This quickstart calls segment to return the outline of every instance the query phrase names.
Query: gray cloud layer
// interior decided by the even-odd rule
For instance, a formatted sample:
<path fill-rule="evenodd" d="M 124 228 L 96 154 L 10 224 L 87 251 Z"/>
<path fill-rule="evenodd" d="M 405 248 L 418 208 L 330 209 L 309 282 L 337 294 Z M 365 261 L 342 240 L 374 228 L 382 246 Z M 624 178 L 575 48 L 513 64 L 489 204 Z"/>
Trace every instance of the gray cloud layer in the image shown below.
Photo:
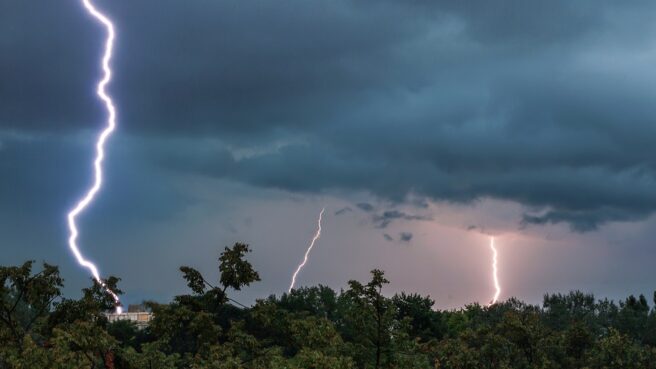
<path fill-rule="evenodd" d="M 577 231 L 593 230 L 606 222 L 642 219 L 656 210 L 654 100 L 654 4 L 649 2 L 569 1 L 540 2 L 536 1 L 386 1 L 224 2 L 153 0 L 137 2 L 100 2 L 115 17 L 119 31 L 114 92 L 121 107 L 121 129 L 142 142 L 142 156 L 173 172 L 184 171 L 219 177 L 258 186 L 313 193 L 328 191 L 366 191 L 385 199 L 403 201 L 410 195 L 454 202 L 467 202 L 486 197 L 515 201 L 530 209 L 521 221 L 524 225 L 566 222 Z M 73 133 L 100 120 L 100 110 L 88 84 L 95 77 L 100 31 L 77 6 L 63 6 L 58 2 L 33 3 L 0 0 L 0 130 L 32 133 Z M 15 167 L 16 186 L 28 177 L 17 163 L 31 155 L 0 148 L 3 173 Z"/>

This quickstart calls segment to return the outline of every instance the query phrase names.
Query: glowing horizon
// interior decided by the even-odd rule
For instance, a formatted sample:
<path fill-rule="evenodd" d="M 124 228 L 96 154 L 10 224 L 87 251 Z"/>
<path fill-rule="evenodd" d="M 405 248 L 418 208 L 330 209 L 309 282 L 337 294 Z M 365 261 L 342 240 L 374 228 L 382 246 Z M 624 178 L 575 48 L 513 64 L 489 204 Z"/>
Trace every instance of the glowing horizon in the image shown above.
<path fill-rule="evenodd" d="M 320 238 L 322 229 L 321 224 L 323 215 L 325 211 L 324 207 L 319 214 L 318 223 L 318 228 L 316 233 L 311 242 L 311 243 L 305 253 L 303 262 L 298 266 L 292 277 L 292 280 L 288 292 L 291 292 L 294 287 L 296 280 L 297 276 L 300 271 L 305 265 L 307 263 L 309 254 L 318 239 Z"/>
<path fill-rule="evenodd" d="M 97 193 L 102 186 L 103 180 L 102 164 L 105 156 L 104 147 L 106 141 L 115 129 L 116 123 L 116 110 L 112 98 L 106 93 L 106 87 L 112 79 L 112 71 L 110 65 L 113 53 L 115 34 L 114 26 L 107 16 L 97 10 L 90 0 L 82 0 L 82 3 L 89 14 L 92 16 L 106 28 L 107 34 L 102 61 L 103 78 L 97 83 L 96 93 L 100 99 L 104 102 L 108 115 L 106 126 L 99 135 L 96 144 L 96 156 L 93 164 L 95 177 L 93 185 L 70 211 L 67 216 L 70 235 L 68 242 L 70 248 L 79 264 L 90 271 L 93 277 L 115 300 L 117 314 L 122 312 L 118 295 L 107 287 L 100 277 L 98 269 L 94 263 L 88 260 L 83 257 L 77 244 L 77 240 L 79 233 L 76 222 L 77 216 L 85 210 L 94 199 Z"/>

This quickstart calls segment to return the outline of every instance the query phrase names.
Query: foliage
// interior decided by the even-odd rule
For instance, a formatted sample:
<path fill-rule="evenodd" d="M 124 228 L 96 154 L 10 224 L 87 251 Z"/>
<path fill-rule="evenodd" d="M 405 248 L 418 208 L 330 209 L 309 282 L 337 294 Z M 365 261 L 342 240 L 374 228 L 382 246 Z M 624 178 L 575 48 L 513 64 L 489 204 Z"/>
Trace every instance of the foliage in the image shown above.
<path fill-rule="evenodd" d="M 635 368 L 656 369 L 656 310 L 644 296 L 631 296 L 617 303 L 579 292 L 545 295 L 542 306 L 529 305 L 515 299 L 489 306 L 473 304 L 457 310 L 438 311 L 431 297 L 402 293 L 391 296 L 384 294 L 388 282 L 381 270 L 373 270 L 369 282 L 349 281 L 347 289 L 337 292 L 325 286 L 299 288 L 280 296 L 270 296 L 247 308 L 229 296 L 261 279 L 246 257 L 251 251 L 247 244 L 238 243 L 224 249 L 218 260 L 219 279 L 213 282 L 188 265 L 180 268 L 191 294 L 177 296 L 168 304 L 145 302 L 154 316 L 147 329 L 139 329 L 132 323 L 124 321 L 109 323 L 104 312 L 113 309 L 113 299 L 95 281 L 78 300 L 61 297 L 63 281 L 56 266 L 45 264 L 35 273 L 32 260 L 16 267 L 0 267 L 0 369 L 66 368 L 256 369 L 408 369 L 412 368 L 469 369 L 552 369 L 561 368 L 614 369 Z M 119 294 L 118 278 L 110 277 L 104 283 Z"/>

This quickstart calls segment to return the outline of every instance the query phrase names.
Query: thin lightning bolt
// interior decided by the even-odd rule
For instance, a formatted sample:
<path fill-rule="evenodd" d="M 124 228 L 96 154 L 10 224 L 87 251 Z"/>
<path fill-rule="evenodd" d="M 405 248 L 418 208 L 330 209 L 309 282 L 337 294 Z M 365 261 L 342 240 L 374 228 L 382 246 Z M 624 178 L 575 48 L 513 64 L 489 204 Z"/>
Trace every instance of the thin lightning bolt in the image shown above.
<path fill-rule="evenodd" d="M 288 292 L 291 292 L 295 284 L 297 276 L 300 271 L 305 265 L 307 263 L 309 254 L 317 240 L 320 238 L 322 229 L 321 226 L 322 218 L 325 211 L 324 207 L 319 214 L 318 223 L 318 228 L 316 233 L 312 240 L 310 245 L 305 253 L 303 262 L 298 266 L 292 277 L 292 280 Z"/>
<path fill-rule="evenodd" d="M 491 305 L 495 304 L 498 300 L 499 296 L 501 292 L 501 288 L 499 282 L 497 272 L 498 274 L 497 261 L 498 253 L 495 245 L 495 241 L 494 237 L 490 237 L 490 247 L 493 252 L 493 279 L 496 290 L 495 294 L 490 304 Z"/>
<path fill-rule="evenodd" d="M 106 289 L 108 293 L 112 296 L 116 304 L 116 309 L 117 313 L 121 313 L 120 301 L 118 295 L 109 289 L 101 279 L 97 267 L 90 261 L 85 259 L 82 255 L 77 244 L 78 232 L 76 221 L 77 216 L 84 211 L 93 200 L 102 186 L 103 178 L 102 164 L 105 155 L 104 150 L 104 146 L 106 141 L 115 129 L 116 111 L 113 101 L 106 91 L 106 87 L 112 79 L 112 71 L 110 66 L 110 62 L 112 58 L 115 35 L 114 25 L 107 16 L 97 10 L 90 0 L 82 0 L 82 3 L 89 14 L 106 28 L 107 34 L 104 53 L 102 59 L 102 67 L 104 74 L 102 78 L 98 83 L 96 92 L 98 96 L 104 103 L 107 110 L 108 116 L 105 129 L 99 134 L 96 144 L 96 156 L 94 162 L 95 181 L 93 185 L 68 214 L 68 223 L 70 234 L 68 242 L 70 248 L 79 264 L 88 269 L 99 284 Z"/>

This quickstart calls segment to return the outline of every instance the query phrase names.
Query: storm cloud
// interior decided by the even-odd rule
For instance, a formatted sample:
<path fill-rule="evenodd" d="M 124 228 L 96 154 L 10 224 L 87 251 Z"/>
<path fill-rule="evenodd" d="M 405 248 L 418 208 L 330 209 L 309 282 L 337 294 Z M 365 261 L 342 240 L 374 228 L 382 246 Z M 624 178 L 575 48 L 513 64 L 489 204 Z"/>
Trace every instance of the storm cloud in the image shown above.
<path fill-rule="evenodd" d="M 370 212 L 374 210 L 374 206 L 368 203 L 359 203 L 355 205 L 360 209 L 366 212 Z"/>
<path fill-rule="evenodd" d="M 411 197 L 466 204 L 489 197 L 524 204 L 527 213 L 516 221 L 523 226 L 566 222 L 575 231 L 591 231 L 610 221 L 633 221 L 646 218 L 656 210 L 655 90 L 654 4 L 647 2 L 571 1 L 465 1 L 386 1 L 224 2 L 154 0 L 135 2 L 98 2 L 116 18 L 120 36 L 117 48 L 116 79 L 112 87 L 120 105 L 121 131 L 137 142 L 139 157 L 157 172 L 193 174 L 297 193 L 368 193 L 384 201 L 403 202 Z M 103 116 L 88 86 L 97 73 L 99 29 L 76 6 L 63 6 L 58 2 L 33 3 L 0 0 L 0 131 L 49 136 L 87 131 Z M 14 178 L 26 178 L 30 175 L 19 165 Z M 382 214 L 378 224 L 384 228 L 393 217 Z M 10 173 L 15 165 L 4 161 L 0 170 Z M 0 144 L 0 158 L 14 152 Z"/>
<path fill-rule="evenodd" d="M 384 212 L 380 214 L 373 215 L 372 219 L 375 225 L 379 228 L 387 228 L 393 221 L 398 220 L 412 221 L 421 220 L 432 220 L 432 218 L 427 216 L 419 215 L 413 215 L 409 214 L 396 210 L 390 210 Z"/>
<path fill-rule="evenodd" d="M 413 234 L 410 232 L 401 232 L 399 236 L 400 241 L 402 242 L 406 242 L 406 243 L 411 241 L 413 237 Z"/>
<path fill-rule="evenodd" d="M 340 209 L 336 211 L 335 211 L 334 215 L 338 216 L 341 215 L 354 211 L 349 207 L 344 207 Z"/>

